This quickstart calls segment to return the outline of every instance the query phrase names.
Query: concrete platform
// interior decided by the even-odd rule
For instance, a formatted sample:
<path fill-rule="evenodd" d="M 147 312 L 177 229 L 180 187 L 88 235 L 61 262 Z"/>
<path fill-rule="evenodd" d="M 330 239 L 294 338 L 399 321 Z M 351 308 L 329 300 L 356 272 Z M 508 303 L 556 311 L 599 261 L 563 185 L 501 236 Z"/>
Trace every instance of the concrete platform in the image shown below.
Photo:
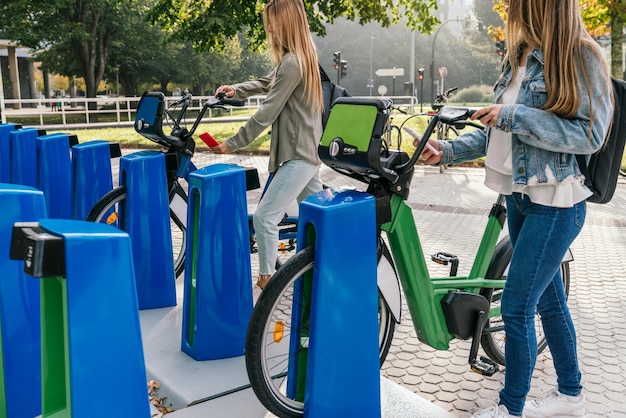
<path fill-rule="evenodd" d="M 243 356 L 226 359 L 205 361 L 197 361 L 180 350 L 181 339 L 183 281 L 181 277 L 177 281 L 177 306 L 173 307 L 140 311 L 140 316 L 144 350 L 148 380 L 156 380 L 160 386 L 157 392 L 158 398 L 167 397 L 162 404 L 170 407 L 175 411 L 166 415 L 173 418 L 196 418 L 205 417 L 240 418 L 273 417 L 258 400 L 250 387 L 245 367 L 245 360 Z M 381 378 L 381 395 L 382 417 L 391 418 L 399 418 L 408 417 L 417 418 L 454 417 L 450 413 L 386 378 Z M 358 398 L 358 394 L 346 393 L 346 399 L 348 403 L 351 396 Z"/>

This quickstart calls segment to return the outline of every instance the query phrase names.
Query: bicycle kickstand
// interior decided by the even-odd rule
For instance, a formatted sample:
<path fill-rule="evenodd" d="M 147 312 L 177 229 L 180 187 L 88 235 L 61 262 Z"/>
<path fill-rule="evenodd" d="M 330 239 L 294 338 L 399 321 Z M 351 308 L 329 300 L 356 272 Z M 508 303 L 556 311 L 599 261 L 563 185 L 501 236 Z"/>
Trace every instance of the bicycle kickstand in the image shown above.
<path fill-rule="evenodd" d="M 472 371 L 485 376 L 491 376 L 499 370 L 499 365 L 489 358 L 482 356 L 477 361 L 477 355 L 480 339 L 485 325 L 487 321 L 487 313 L 482 310 L 478 312 L 477 322 L 470 350 L 469 361 Z"/>

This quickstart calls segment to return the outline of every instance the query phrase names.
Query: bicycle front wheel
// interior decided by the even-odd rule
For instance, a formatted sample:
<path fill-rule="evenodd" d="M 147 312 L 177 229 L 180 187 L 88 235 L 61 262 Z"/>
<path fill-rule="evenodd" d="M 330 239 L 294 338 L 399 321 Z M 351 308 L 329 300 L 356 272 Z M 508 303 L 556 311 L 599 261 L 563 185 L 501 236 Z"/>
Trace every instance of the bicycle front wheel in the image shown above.
<path fill-rule="evenodd" d="M 305 290 L 301 299 L 294 307 L 294 286 L 299 278 L 312 274 L 314 266 L 314 247 L 307 247 L 292 257 L 273 277 L 262 293 L 254 308 L 248 327 L 245 350 L 246 366 L 251 385 L 260 402 L 270 411 L 280 417 L 301 417 L 304 413 L 303 389 L 298 389 L 295 396 L 289 395 L 287 390 L 289 369 L 296 366 L 289 362 L 297 356 L 301 361 L 307 352 L 309 344 L 309 322 L 302 319 L 300 329 L 296 329 L 292 321 L 292 312 L 296 311 L 308 312 L 310 308 L 310 294 Z M 379 349 L 380 365 L 384 362 L 391 344 L 396 322 L 379 292 L 378 314 L 379 328 Z M 301 336 L 297 353 L 290 353 L 290 335 L 294 331 Z"/>
<path fill-rule="evenodd" d="M 487 356 L 494 361 L 505 366 L 505 342 L 504 323 L 501 316 L 490 317 L 484 329 L 492 331 L 483 334 L 481 338 L 481 345 Z M 494 253 L 494 257 L 488 269 L 486 278 L 506 280 L 506 276 L 512 255 L 513 251 L 508 236 L 499 242 Z M 542 326 L 539 314 L 535 315 L 535 325 L 538 353 L 541 353 L 547 346 L 547 341 Z M 491 309 L 499 309 L 503 289 L 482 289 L 480 294 L 491 300 Z M 570 275 L 569 262 L 565 261 L 561 263 L 561 273 L 566 296 L 569 294 Z"/>
<path fill-rule="evenodd" d="M 183 189 L 180 186 L 175 189 L 170 198 L 170 225 L 172 233 L 172 243 L 174 270 L 176 277 L 180 276 L 184 269 L 185 250 L 186 242 L 186 231 L 185 220 L 179 207 L 183 201 L 186 207 L 187 197 Z M 127 199 L 126 185 L 123 185 L 112 190 L 100 199 L 91 210 L 86 219 L 87 221 L 105 223 L 123 229 L 123 225 L 120 224 L 120 211 L 122 211 Z"/>

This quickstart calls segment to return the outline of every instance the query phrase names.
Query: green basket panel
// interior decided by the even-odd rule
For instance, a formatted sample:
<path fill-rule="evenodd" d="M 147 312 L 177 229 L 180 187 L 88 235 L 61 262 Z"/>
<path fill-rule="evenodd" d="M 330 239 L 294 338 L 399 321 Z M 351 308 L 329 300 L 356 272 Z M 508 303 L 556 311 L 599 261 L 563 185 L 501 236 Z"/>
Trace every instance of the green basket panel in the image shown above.
<path fill-rule="evenodd" d="M 328 146 L 332 140 L 339 137 L 347 144 L 357 148 L 358 152 L 367 152 L 376 121 L 377 116 L 379 112 L 376 106 L 369 106 L 357 104 L 352 104 L 336 103 L 332 108 L 329 118 L 320 143 L 321 146 Z"/>

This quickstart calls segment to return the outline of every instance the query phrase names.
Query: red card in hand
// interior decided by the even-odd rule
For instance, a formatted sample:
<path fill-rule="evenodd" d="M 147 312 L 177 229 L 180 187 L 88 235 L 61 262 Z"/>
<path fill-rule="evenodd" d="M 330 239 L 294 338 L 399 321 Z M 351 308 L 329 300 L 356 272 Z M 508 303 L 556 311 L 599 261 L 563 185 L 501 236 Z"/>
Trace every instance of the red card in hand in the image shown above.
<path fill-rule="evenodd" d="M 214 147 L 219 145 L 219 144 L 207 131 L 199 136 L 205 144 L 209 147 Z"/>

